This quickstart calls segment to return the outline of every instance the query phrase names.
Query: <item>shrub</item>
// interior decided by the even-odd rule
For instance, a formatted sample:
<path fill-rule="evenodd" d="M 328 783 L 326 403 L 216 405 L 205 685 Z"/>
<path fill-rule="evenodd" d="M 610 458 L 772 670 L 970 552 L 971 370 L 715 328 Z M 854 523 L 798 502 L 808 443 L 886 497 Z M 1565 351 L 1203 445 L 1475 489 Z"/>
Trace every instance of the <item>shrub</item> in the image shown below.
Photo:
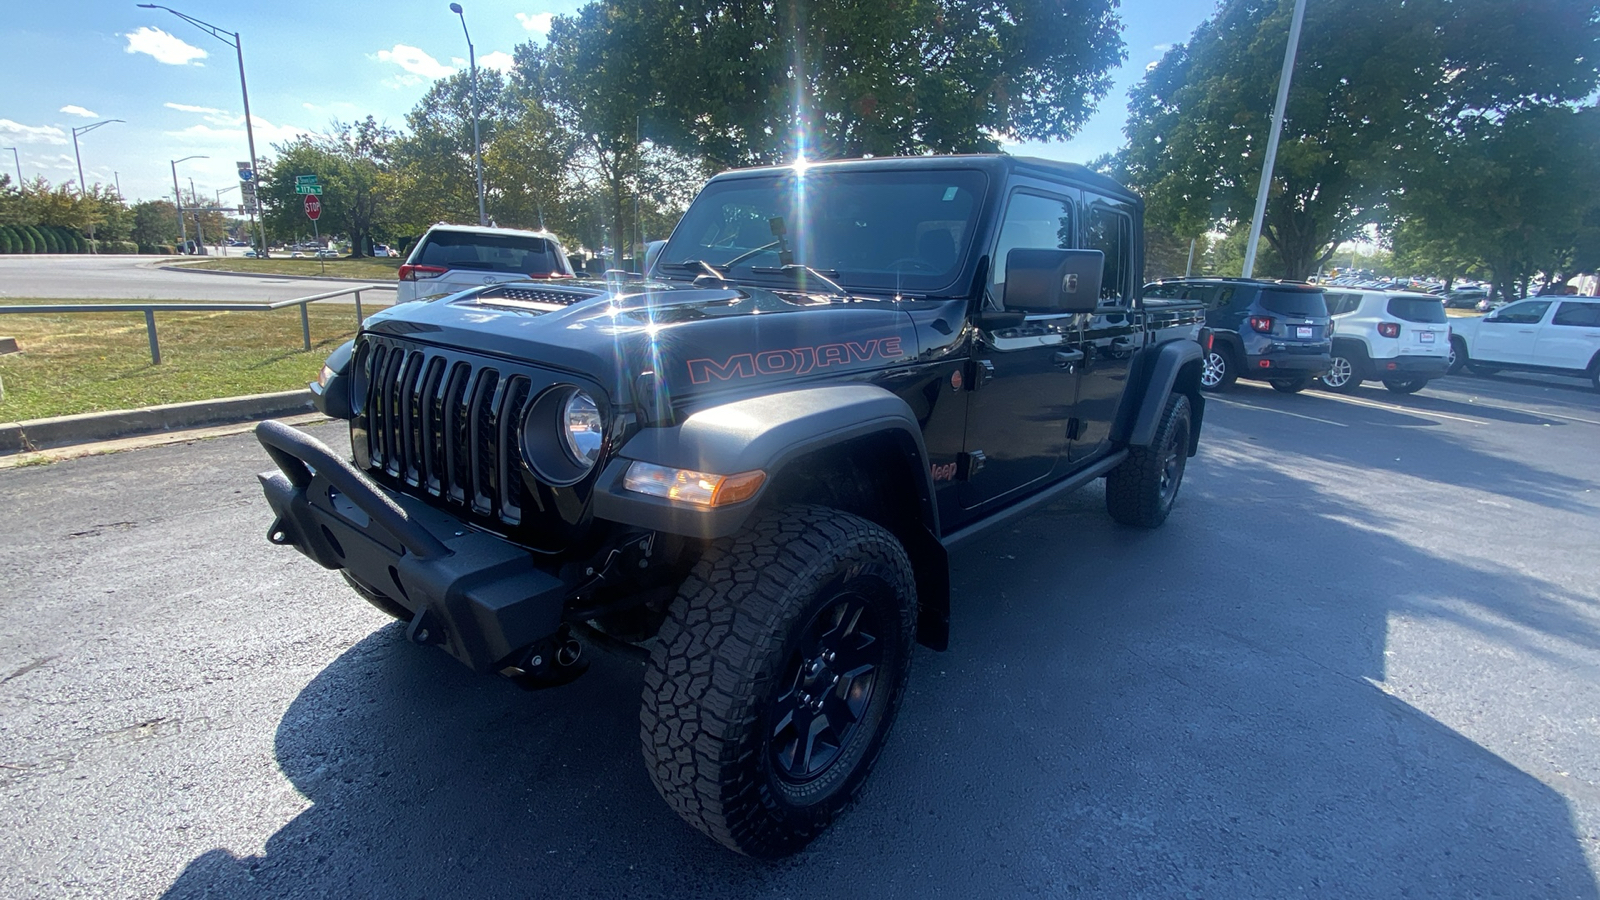
<path fill-rule="evenodd" d="M 79 254 L 90 252 L 90 243 L 86 237 L 81 233 L 75 230 L 69 229 L 63 229 L 63 233 L 71 240 L 74 248 L 71 252 L 81 253 Z"/>
<path fill-rule="evenodd" d="M 44 239 L 42 234 L 33 226 L 20 226 L 28 239 L 29 247 L 25 252 L 35 254 L 46 252 Z"/>
<path fill-rule="evenodd" d="M 118 241 L 116 242 L 106 242 L 110 252 L 118 254 L 136 254 L 141 252 L 139 246 L 135 243 L 131 241 Z"/>
<path fill-rule="evenodd" d="M 156 253 L 159 255 L 177 255 L 177 248 L 171 244 L 161 244 L 156 246 Z"/>
<path fill-rule="evenodd" d="M 0 226 L 0 253 L 7 254 L 13 254 L 17 252 L 16 243 L 11 226 Z"/>
<path fill-rule="evenodd" d="M 44 248 L 43 252 L 51 254 L 59 254 L 61 251 L 59 239 L 50 227 L 36 227 L 37 233 Z"/>

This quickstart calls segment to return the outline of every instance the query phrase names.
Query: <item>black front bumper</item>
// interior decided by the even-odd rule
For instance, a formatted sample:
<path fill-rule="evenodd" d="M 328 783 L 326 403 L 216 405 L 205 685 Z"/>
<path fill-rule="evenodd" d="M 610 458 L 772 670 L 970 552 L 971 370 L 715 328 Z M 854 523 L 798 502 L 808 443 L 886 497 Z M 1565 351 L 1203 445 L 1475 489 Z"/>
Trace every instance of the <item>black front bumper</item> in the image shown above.
<path fill-rule="evenodd" d="M 256 435 L 281 471 L 259 475 L 267 499 L 276 517 L 268 533 L 271 542 L 291 546 L 328 569 L 345 569 L 360 582 L 380 592 L 413 613 L 409 634 L 418 643 L 436 644 L 477 671 L 487 672 L 513 665 L 529 647 L 551 639 L 561 628 L 563 608 L 575 589 L 551 567 L 540 567 L 528 550 L 499 537 L 475 529 L 415 499 L 381 488 L 315 438 L 270 420 L 256 427 Z"/>

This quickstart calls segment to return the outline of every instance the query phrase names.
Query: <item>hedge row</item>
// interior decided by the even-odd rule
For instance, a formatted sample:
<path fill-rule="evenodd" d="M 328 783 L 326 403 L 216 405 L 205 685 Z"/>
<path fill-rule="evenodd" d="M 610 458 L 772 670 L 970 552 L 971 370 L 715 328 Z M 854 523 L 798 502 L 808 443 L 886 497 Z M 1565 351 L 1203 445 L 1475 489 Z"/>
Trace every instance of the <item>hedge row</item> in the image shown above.
<path fill-rule="evenodd" d="M 10 254 L 41 253 L 64 254 L 78 254 L 90 252 L 90 242 L 76 230 L 58 226 L 4 225 L 0 227 L 0 253 Z M 110 246 L 101 249 L 109 250 Z"/>

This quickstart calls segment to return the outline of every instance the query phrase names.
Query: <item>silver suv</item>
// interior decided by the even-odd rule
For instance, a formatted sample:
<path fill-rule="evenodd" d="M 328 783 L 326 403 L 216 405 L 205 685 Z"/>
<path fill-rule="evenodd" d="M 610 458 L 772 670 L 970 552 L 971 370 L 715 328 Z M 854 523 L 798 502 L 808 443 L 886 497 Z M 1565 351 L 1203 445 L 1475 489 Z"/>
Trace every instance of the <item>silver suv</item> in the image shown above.
<path fill-rule="evenodd" d="M 1331 364 L 1327 372 L 1318 379 L 1324 387 L 1341 392 L 1352 392 L 1367 380 L 1379 380 L 1392 392 L 1404 394 L 1414 393 L 1449 369 L 1450 329 L 1441 297 L 1435 295 L 1367 290 L 1328 290 L 1325 296 L 1333 324 Z"/>
<path fill-rule="evenodd" d="M 438 224 L 430 228 L 413 248 L 404 264 L 400 266 L 396 302 L 405 302 L 502 282 L 574 277 L 573 270 L 557 238 L 552 233 L 493 227 Z"/>

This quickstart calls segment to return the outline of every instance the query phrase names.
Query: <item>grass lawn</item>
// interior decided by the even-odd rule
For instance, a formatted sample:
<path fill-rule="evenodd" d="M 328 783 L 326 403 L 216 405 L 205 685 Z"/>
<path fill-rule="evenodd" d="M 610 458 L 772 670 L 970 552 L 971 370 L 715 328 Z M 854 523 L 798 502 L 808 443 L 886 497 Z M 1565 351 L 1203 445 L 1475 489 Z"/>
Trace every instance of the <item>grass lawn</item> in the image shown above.
<path fill-rule="evenodd" d="M 342 258 L 322 260 L 311 258 L 296 259 L 272 257 L 267 259 L 235 258 L 221 258 L 181 264 L 189 268 L 293 276 L 318 276 L 341 277 L 371 281 L 397 281 L 400 258 L 366 258 L 356 259 Z"/>
<path fill-rule="evenodd" d="M 5 395 L 0 401 L 0 422 L 304 388 L 316 376 L 325 357 L 335 346 L 355 336 L 354 306 L 313 304 L 309 308 L 313 351 L 303 351 L 298 307 L 268 312 L 156 313 L 163 363 L 152 366 L 142 313 L 94 313 L 0 316 L 0 335 L 16 337 L 21 353 L 0 355 L 0 379 Z M 19 298 L 0 300 L 5 305 L 60 302 Z"/>

